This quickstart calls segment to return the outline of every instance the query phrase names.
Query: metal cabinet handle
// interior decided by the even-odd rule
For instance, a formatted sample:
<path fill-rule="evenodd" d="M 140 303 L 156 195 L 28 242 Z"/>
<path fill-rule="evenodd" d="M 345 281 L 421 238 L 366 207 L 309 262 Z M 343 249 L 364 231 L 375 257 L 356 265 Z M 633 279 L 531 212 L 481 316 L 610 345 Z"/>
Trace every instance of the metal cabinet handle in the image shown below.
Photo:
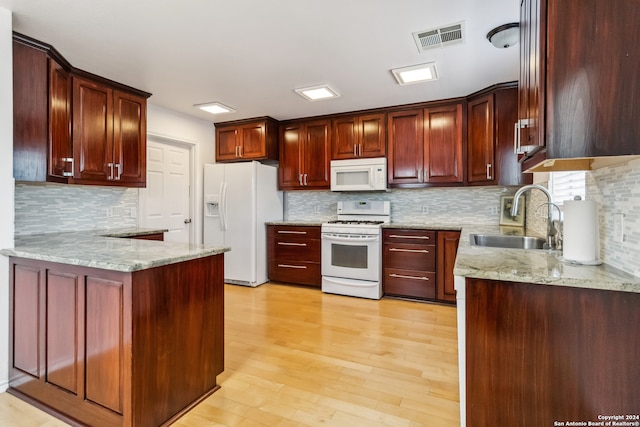
<path fill-rule="evenodd" d="M 300 266 L 284 264 L 278 264 L 278 267 L 285 268 L 302 269 L 307 269 L 307 266 Z"/>
<path fill-rule="evenodd" d="M 238 149 L 239 153 L 239 157 L 242 158 L 244 153 L 243 152 L 243 146 L 239 146 Z"/>
<path fill-rule="evenodd" d="M 309 175 L 305 173 L 304 176 L 304 185 L 307 186 L 308 184 L 307 180 L 308 176 Z"/>
<path fill-rule="evenodd" d="M 428 236 L 423 236 L 405 235 L 401 235 L 391 234 L 393 235 L 389 235 L 389 237 L 394 238 L 411 239 L 415 239 L 430 240 L 430 237 Z"/>
<path fill-rule="evenodd" d="M 106 178 L 109 180 L 113 180 L 114 174 L 114 164 L 112 163 L 108 163 L 107 165 L 109 169 L 109 176 Z"/>
<path fill-rule="evenodd" d="M 305 247 L 308 245 L 305 243 L 301 243 L 283 242 L 279 242 L 276 244 L 284 246 L 301 246 Z"/>
<path fill-rule="evenodd" d="M 489 180 L 493 179 L 492 178 L 491 170 L 492 168 L 492 164 L 487 164 L 486 167 L 486 178 Z"/>
<path fill-rule="evenodd" d="M 429 253 L 429 250 L 423 250 L 411 249 L 395 248 L 391 248 L 388 250 L 396 252 L 401 252 L 420 253 Z"/>
<path fill-rule="evenodd" d="M 117 174 L 114 179 L 116 180 L 120 180 L 121 176 L 121 165 L 118 163 L 114 165 L 117 170 Z"/>
<path fill-rule="evenodd" d="M 67 177 L 73 177 L 74 173 L 74 158 L 70 157 L 71 158 L 61 158 L 61 161 L 65 163 L 70 163 L 71 165 L 71 172 L 63 172 L 62 176 Z"/>
<path fill-rule="evenodd" d="M 429 281 L 429 278 L 424 276 L 420 277 L 416 276 L 402 275 L 393 273 L 389 275 L 390 277 L 408 279 L 425 281 Z"/>
<path fill-rule="evenodd" d="M 362 157 L 362 144 L 359 144 L 359 157 Z"/>
<path fill-rule="evenodd" d="M 305 235 L 308 233 L 305 231 L 301 231 L 283 230 L 278 230 L 277 233 L 280 234 L 300 234 Z"/>
<path fill-rule="evenodd" d="M 303 183 L 303 174 L 299 174 L 299 182 L 300 186 L 301 186 L 305 185 Z"/>
<path fill-rule="evenodd" d="M 358 157 L 357 148 L 358 148 L 357 144 L 354 144 L 354 157 Z"/>

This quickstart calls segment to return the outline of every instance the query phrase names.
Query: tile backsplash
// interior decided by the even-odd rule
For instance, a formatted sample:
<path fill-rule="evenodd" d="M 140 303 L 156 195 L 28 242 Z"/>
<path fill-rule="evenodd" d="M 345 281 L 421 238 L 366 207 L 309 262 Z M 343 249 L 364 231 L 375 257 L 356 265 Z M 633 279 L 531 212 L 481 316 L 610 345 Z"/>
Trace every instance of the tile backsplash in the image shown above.
<path fill-rule="evenodd" d="M 408 223 L 437 222 L 467 224 L 471 223 L 484 224 L 499 224 L 498 210 L 501 196 L 514 193 L 516 188 L 508 187 L 466 187 L 462 188 L 393 189 L 386 192 L 357 193 L 353 192 L 309 191 L 294 191 L 286 193 L 285 219 L 295 221 L 315 221 L 320 222 L 336 218 L 337 202 L 343 200 L 389 200 L 391 204 L 391 221 L 396 222 Z"/>
<path fill-rule="evenodd" d="M 129 188 L 52 184 L 15 183 L 15 234 L 19 235 L 99 229 L 105 229 L 137 226 L 138 190 Z"/>

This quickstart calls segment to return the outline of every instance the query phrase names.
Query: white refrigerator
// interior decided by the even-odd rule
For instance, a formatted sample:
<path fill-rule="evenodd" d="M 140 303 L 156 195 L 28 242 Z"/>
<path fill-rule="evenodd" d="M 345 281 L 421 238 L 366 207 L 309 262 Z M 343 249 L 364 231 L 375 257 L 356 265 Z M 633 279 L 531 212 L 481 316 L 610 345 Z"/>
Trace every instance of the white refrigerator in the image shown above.
<path fill-rule="evenodd" d="M 267 282 L 267 247 L 265 222 L 283 220 L 283 194 L 278 189 L 277 167 L 253 162 L 206 164 L 204 168 L 204 209 L 203 240 L 205 244 L 230 246 L 232 251 L 224 253 L 224 278 L 226 283 L 236 284 L 254 287 Z"/>

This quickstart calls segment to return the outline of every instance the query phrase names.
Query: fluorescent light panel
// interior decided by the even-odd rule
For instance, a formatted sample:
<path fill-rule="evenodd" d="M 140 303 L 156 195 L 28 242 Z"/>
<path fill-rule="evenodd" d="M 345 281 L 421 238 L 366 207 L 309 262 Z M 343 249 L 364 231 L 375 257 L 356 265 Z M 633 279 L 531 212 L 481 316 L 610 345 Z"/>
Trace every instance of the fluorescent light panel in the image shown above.
<path fill-rule="evenodd" d="M 400 85 L 403 85 L 417 83 L 439 79 L 436 70 L 435 62 L 430 63 L 422 64 L 406 67 L 394 69 L 391 70 L 394 76 Z"/>
<path fill-rule="evenodd" d="M 236 110 L 218 102 L 210 102 L 212 103 L 198 104 L 194 105 L 194 106 L 212 114 L 219 114 L 236 112 Z"/>
<path fill-rule="evenodd" d="M 332 88 L 327 84 L 321 85 L 295 89 L 295 92 L 307 100 L 312 101 L 334 98 L 341 96 L 337 91 Z"/>

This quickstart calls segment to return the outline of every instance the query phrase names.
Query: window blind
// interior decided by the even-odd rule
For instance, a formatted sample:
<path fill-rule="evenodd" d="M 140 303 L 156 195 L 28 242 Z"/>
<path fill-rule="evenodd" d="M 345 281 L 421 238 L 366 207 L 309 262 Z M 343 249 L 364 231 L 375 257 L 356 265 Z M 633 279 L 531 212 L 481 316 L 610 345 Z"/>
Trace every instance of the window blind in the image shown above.
<path fill-rule="evenodd" d="M 575 196 L 580 196 L 584 201 L 585 197 L 585 171 L 570 171 L 568 172 L 554 172 L 550 173 L 549 189 L 554 203 L 561 206 L 565 200 L 573 200 Z"/>

